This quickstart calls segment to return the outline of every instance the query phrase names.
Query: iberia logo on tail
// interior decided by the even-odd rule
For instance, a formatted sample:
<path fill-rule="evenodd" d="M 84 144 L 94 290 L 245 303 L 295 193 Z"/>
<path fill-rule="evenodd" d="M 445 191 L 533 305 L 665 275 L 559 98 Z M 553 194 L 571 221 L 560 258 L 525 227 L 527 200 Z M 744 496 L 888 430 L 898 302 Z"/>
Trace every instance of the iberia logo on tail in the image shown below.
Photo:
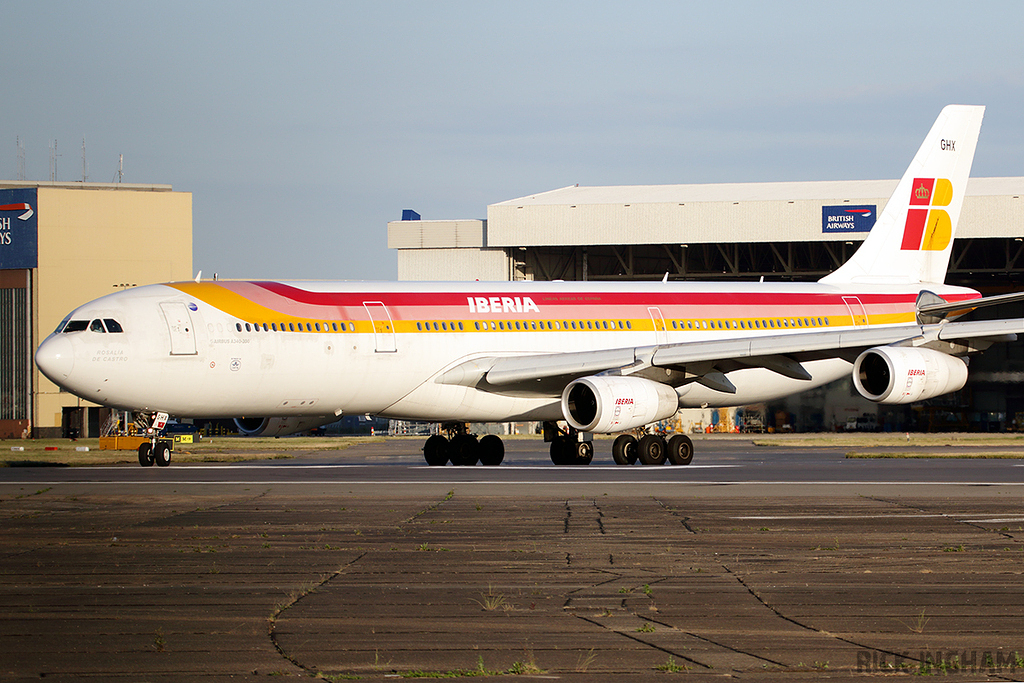
<path fill-rule="evenodd" d="M 952 233 L 950 216 L 945 210 L 937 208 L 913 208 L 918 206 L 923 207 L 946 207 L 952 202 L 953 190 L 951 182 L 944 178 L 915 178 L 913 183 L 901 249 L 906 250 L 927 250 L 942 251 L 949 245 Z"/>

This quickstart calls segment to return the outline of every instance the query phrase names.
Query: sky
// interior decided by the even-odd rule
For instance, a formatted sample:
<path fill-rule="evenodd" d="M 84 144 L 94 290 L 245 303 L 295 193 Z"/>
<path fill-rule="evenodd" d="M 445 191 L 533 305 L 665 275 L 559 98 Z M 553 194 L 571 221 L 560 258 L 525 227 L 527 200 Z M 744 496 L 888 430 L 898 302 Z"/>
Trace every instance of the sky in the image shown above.
<path fill-rule="evenodd" d="M 50 144 L 57 141 L 57 181 L 83 180 L 82 141 L 91 182 L 114 181 L 123 154 L 123 182 L 165 184 L 193 194 L 193 269 L 227 278 L 390 280 L 397 276 L 397 253 L 387 249 L 387 223 L 412 208 L 426 219 L 486 218 L 487 205 L 564 186 L 881 179 L 901 176 L 942 106 L 952 103 L 988 105 L 972 176 L 1024 176 L 1024 2 L 600 2 L 285 2 L 69 2 L 1 0 L 0 23 L 0 178 L 17 179 L 17 143 L 22 142 L 27 180 L 50 180 Z"/>

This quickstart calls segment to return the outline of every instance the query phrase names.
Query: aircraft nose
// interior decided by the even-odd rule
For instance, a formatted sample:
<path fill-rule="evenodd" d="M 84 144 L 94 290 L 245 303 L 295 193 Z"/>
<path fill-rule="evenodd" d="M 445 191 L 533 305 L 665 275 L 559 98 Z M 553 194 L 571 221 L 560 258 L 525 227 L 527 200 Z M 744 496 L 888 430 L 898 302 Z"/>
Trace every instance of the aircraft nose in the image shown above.
<path fill-rule="evenodd" d="M 74 366 L 73 346 L 70 339 L 62 335 L 54 335 L 42 343 L 36 351 L 35 358 L 36 365 L 44 375 L 52 381 L 60 385 L 70 376 Z"/>

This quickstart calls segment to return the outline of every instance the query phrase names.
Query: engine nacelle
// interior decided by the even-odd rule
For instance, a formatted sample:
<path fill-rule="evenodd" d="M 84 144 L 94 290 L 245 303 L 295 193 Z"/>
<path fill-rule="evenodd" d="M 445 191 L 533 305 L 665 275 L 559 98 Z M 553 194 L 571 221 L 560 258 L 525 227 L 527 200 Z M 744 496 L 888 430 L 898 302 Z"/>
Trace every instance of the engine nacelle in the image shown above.
<path fill-rule="evenodd" d="M 885 404 L 905 404 L 957 391 L 965 385 L 968 375 L 967 364 L 960 358 L 926 348 L 892 347 L 875 347 L 862 352 L 855 362 L 853 370 L 853 380 L 857 390 L 863 397 L 875 402 Z"/>
<path fill-rule="evenodd" d="M 332 416 L 320 416 L 257 418 L 235 418 L 234 422 L 240 433 L 245 436 L 281 436 L 293 434 L 309 430 L 336 421 L 339 417 Z"/>
<path fill-rule="evenodd" d="M 563 391 L 561 403 L 564 418 L 573 427 L 582 431 L 602 433 L 612 433 L 636 428 L 672 416 L 678 409 L 678 396 L 673 388 L 667 385 L 642 378 L 623 376 L 594 376 L 573 380 Z"/>

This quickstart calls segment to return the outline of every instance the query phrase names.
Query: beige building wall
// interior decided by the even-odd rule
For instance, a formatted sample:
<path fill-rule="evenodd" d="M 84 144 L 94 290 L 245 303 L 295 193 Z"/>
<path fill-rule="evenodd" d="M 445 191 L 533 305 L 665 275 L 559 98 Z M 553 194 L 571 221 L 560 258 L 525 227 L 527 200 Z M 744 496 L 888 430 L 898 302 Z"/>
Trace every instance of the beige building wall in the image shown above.
<path fill-rule="evenodd" d="M 176 192 L 168 185 L 86 184 L 54 185 L 38 183 L 38 265 L 33 278 L 33 349 L 76 307 L 110 293 L 125 285 L 134 286 L 192 278 L 192 195 L 187 192 Z M 35 428 L 60 428 L 63 407 L 91 407 L 96 405 L 61 391 L 33 367 L 35 392 L 33 412 Z"/>

